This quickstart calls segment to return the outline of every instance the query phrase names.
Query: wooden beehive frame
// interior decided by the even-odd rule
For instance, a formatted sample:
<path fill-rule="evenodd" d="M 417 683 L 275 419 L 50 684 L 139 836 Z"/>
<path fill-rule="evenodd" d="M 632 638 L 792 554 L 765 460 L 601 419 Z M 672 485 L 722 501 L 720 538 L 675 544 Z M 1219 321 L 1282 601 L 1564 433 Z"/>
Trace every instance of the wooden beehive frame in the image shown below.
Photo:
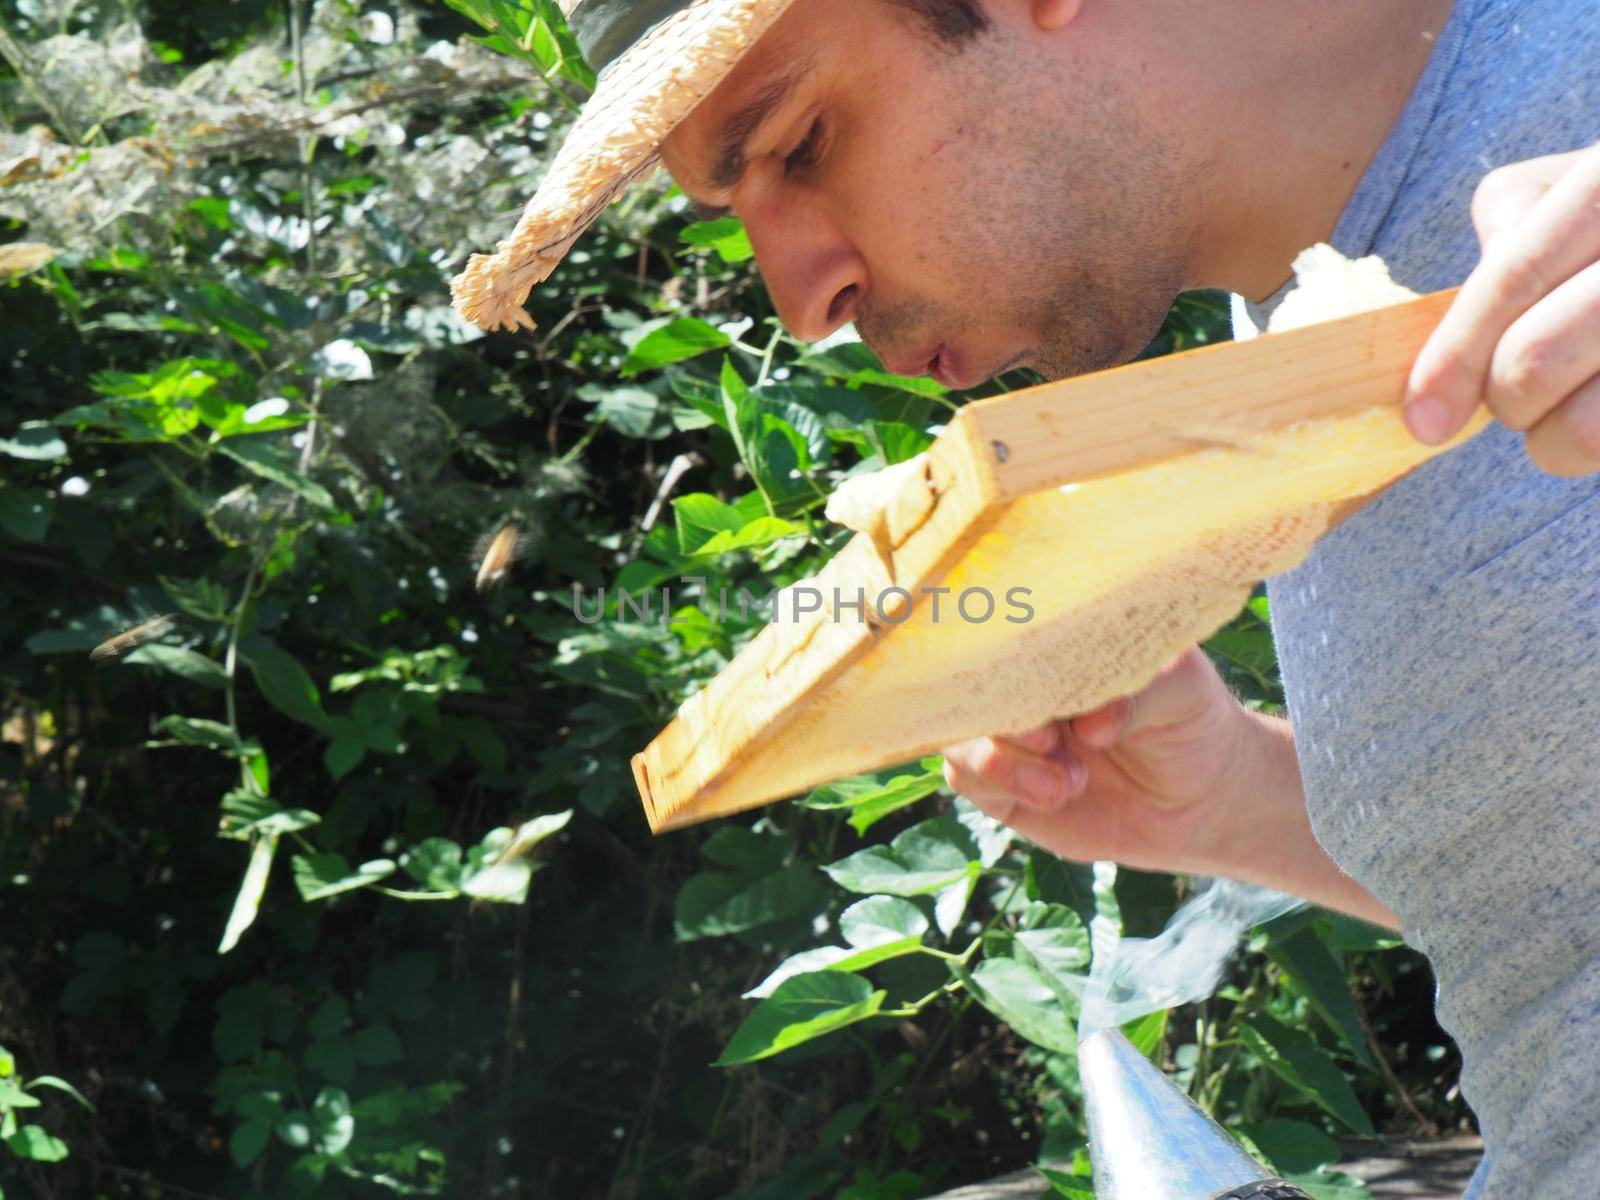
<path fill-rule="evenodd" d="M 1409 367 L 1455 293 L 1441 293 L 1295 330 L 1154 359 L 970 404 L 957 413 L 927 453 L 924 471 L 904 478 L 888 498 L 879 530 L 853 538 L 810 583 L 825 594 L 918 589 L 937 585 L 1021 497 L 1117 475 L 1312 422 L 1398 404 Z M 804 709 L 856 666 L 881 638 L 895 638 L 899 623 L 836 620 L 827 610 L 764 627 L 727 667 L 681 707 L 678 715 L 631 763 L 650 827 L 657 833 L 771 802 L 837 777 L 900 763 L 929 748 L 864 755 L 841 771 L 838 764 L 751 784 L 764 754 Z M 1395 477 L 1440 449 L 1418 447 L 1414 460 L 1394 472 Z M 1347 515 L 1366 498 L 1352 495 L 1330 524 Z M 1478 422 L 1450 444 L 1482 428 Z"/>

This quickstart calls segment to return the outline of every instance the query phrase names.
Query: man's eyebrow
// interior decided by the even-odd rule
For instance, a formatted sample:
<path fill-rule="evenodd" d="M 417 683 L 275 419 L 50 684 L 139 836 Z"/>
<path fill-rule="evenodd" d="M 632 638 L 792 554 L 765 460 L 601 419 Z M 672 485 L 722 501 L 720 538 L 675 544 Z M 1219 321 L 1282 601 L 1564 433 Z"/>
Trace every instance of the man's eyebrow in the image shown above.
<path fill-rule="evenodd" d="M 808 60 L 793 69 L 785 76 L 769 84 L 751 101 L 736 111 L 724 122 L 713 167 L 709 177 L 710 185 L 719 191 L 730 190 L 742 179 L 747 166 L 747 144 L 766 122 L 789 98 L 802 79 L 811 71 L 812 63 Z"/>

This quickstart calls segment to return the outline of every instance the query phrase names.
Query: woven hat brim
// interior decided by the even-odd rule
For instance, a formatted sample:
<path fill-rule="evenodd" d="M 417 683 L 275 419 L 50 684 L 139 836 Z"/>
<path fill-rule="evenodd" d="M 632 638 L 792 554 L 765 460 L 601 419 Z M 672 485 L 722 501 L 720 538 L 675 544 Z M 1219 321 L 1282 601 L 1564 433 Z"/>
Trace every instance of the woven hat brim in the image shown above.
<path fill-rule="evenodd" d="M 787 9 L 792 0 L 696 0 L 651 30 L 605 71 L 510 235 L 490 254 L 475 254 L 451 283 L 454 306 L 465 319 L 486 330 L 536 327 L 524 305 L 533 286 L 548 277 L 582 233 L 626 186 L 656 166 L 659 145 Z"/>

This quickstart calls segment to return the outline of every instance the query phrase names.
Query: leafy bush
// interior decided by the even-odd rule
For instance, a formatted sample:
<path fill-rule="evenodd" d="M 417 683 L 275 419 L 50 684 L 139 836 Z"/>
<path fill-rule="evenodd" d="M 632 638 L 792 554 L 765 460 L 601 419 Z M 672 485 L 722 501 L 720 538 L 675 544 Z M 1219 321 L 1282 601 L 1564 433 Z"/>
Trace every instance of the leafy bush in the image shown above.
<path fill-rule="evenodd" d="M 2 32 L 0 244 L 0 628 L 0 1040 L 39 1075 L 26 1085 L 0 1052 L 0 1186 L 10 1194 L 906 1197 L 1046 1157 L 1071 1195 L 1084 1141 L 1071 1032 L 1091 913 L 1114 913 L 1134 936 L 1158 930 L 1190 882 L 1132 872 L 1101 877 L 1033 850 L 942 790 L 937 759 L 820 789 L 799 803 L 653 840 L 646 834 L 626 761 L 763 623 L 760 610 L 709 614 L 711 596 L 767 593 L 811 574 L 846 539 L 817 514 L 842 477 L 911 457 L 968 396 L 890 374 L 858 343 L 803 347 L 779 330 L 736 221 L 684 225 L 682 197 L 659 185 L 618 204 L 532 301 L 536 333 L 483 338 L 450 312 L 445 280 L 466 254 L 501 237 L 589 79 L 548 1 L 455 0 L 454 7 L 97 5 L 35 0 Z M 1458 1121 L 1423 960 L 1346 919 L 1303 913 L 1264 929 L 1215 1000 L 1141 1022 L 1138 1042 L 1286 1173 L 1312 1173 L 1371 1120 Z M 1258 601 L 1210 645 L 1242 696 L 1278 703 L 1266 611 Z M 1222 336 L 1215 296 L 1183 297 L 1151 354 Z M 479 591 L 472 546 L 510 523 L 526 544 L 499 584 Z M 1318 1195 L 1358 1196 L 1360 1188 L 1323 1178 Z"/>

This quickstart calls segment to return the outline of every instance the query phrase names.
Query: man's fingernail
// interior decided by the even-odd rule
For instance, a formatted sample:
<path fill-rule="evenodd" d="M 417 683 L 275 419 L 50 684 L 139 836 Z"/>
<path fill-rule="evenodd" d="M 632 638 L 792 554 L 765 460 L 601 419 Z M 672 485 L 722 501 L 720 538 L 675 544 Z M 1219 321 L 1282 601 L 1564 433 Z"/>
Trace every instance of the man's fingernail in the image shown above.
<path fill-rule="evenodd" d="M 1019 769 L 1017 776 L 1017 785 L 1031 799 L 1041 805 L 1054 804 L 1061 794 L 1061 788 L 1058 774 L 1042 766 L 1026 766 Z"/>
<path fill-rule="evenodd" d="M 1435 397 L 1424 395 L 1406 405 L 1403 416 L 1413 435 L 1425 443 L 1432 444 L 1445 440 L 1449 433 L 1450 416 L 1443 403 Z"/>

